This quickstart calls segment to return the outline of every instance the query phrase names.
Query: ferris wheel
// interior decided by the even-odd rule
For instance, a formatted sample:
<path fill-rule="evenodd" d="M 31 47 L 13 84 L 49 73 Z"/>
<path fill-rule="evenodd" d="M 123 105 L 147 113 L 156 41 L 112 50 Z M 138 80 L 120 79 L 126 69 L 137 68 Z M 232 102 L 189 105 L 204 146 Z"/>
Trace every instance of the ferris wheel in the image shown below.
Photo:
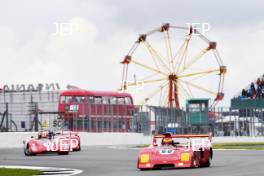
<path fill-rule="evenodd" d="M 180 108 L 187 99 L 194 98 L 211 98 L 214 104 L 223 99 L 224 95 L 223 90 L 224 78 L 226 71 L 226 66 L 224 66 L 222 61 L 216 48 L 217 43 L 209 40 L 193 26 L 184 27 L 171 25 L 166 23 L 159 27 L 139 36 L 127 54 L 122 61 L 123 67 L 121 90 L 132 93 L 136 96 L 140 104 L 159 104 L 160 106 L 164 106 Z"/>

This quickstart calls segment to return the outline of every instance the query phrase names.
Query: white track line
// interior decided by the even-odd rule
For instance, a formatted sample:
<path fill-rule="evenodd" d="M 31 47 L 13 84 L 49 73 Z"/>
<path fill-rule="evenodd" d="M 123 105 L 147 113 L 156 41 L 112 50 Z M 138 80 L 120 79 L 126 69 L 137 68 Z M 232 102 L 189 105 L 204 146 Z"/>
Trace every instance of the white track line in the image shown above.
<path fill-rule="evenodd" d="M 43 176 L 50 176 L 52 174 L 54 176 L 71 176 L 79 174 L 83 172 L 82 170 L 67 168 L 63 168 L 49 167 L 45 167 L 29 166 L 24 166 L 8 165 L 0 165 L 0 168 L 8 168 L 25 169 L 32 169 L 39 170 L 43 172 L 44 173 L 40 175 Z M 45 175 L 46 174 L 48 175 Z"/>

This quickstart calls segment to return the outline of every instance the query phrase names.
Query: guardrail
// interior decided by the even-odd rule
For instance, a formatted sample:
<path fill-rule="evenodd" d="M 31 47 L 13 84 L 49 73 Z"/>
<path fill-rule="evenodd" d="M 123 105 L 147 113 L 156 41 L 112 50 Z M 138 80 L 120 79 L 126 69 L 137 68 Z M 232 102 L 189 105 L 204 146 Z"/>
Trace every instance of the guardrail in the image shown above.
<path fill-rule="evenodd" d="M 150 144 L 152 140 L 152 136 L 144 136 L 143 134 L 139 133 L 94 133 L 80 132 L 79 134 L 81 137 L 81 145 L 84 146 L 97 146 L 126 145 L 139 145 Z M 4 133 L 0 133 L 0 140 L 2 141 L 0 144 L 0 148 L 22 148 L 23 146 L 23 140 L 31 136 L 35 136 L 38 134 L 35 132 L 2 132 Z M 213 137 L 212 143 L 217 143 L 240 142 L 262 142 L 264 141 L 264 137 Z"/>
<path fill-rule="evenodd" d="M 139 133 L 94 133 L 80 132 L 79 134 L 81 138 L 81 145 L 83 146 L 87 146 L 108 145 L 133 145 L 144 144 L 148 144 L 152 141 L 150 136 L 144 136 L 143 134 Z M 0 134 L 0 141 L 2 141 L 0 144 L 0 148 L 22 148 L 23 146 L 23 140 L 29 137 L 33 136 L 37 137 L 37 132 L 3 132 L 1 133 Z"/>

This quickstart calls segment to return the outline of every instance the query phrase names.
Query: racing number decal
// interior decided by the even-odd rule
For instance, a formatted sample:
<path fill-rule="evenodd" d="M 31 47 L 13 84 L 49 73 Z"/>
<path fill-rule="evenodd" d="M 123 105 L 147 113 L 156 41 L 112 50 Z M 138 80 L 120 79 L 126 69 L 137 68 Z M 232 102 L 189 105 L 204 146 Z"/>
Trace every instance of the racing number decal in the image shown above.
<path fill-rule="evenodd" d="M 161 153 L 159 154 L 165 154 L 163 155 L 167 154 L 171 154 L 175 151 L 171 149 L 162 149 L 158 151 Z"/>

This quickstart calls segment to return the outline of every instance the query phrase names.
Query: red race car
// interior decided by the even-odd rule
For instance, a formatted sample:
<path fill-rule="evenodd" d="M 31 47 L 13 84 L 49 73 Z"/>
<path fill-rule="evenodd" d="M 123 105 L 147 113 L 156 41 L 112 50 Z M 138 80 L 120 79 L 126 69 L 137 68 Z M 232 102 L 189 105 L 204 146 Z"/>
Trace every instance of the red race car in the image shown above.
<path fill-rule="evenodd" d="M 71 150 L 71 148 L 70 139 L 63 136 L 56 136 L 53 132 L 49 131 L 42 131 L 38 133 L 38 138 L 35 138 L 32 136 L 29 138 L 23 141 L 24 145 L 24 154 L 27 156 L 39 154 L 48 153 L 54 153 L 63 154 L 67 155 Z"/>
<path fill-rule="evenodd" d="M 141 170 L 151 169 L 158 168 L 172 168 L 205 167 L 210 167 L 212 156 L 213 158 L 213 152 L 211 142 L 211 135 L 195 134 L 173 135 L 169 133 L 159 135 L 154 135 L 152 145 L 146 148 L 140 150 L 138 159 L 137 164 L 137 168 Z"/>
<path fill-rule="evenodd" d="M 56 130 L 55 135 L 60 136 L 66 137 L 66 138 L 70 139 L 71 149 L 73 151 L 80 151 L 81 149 L 81 140 L 79 134 L 77 132 L 67 131 L 57 131 Z"/>

